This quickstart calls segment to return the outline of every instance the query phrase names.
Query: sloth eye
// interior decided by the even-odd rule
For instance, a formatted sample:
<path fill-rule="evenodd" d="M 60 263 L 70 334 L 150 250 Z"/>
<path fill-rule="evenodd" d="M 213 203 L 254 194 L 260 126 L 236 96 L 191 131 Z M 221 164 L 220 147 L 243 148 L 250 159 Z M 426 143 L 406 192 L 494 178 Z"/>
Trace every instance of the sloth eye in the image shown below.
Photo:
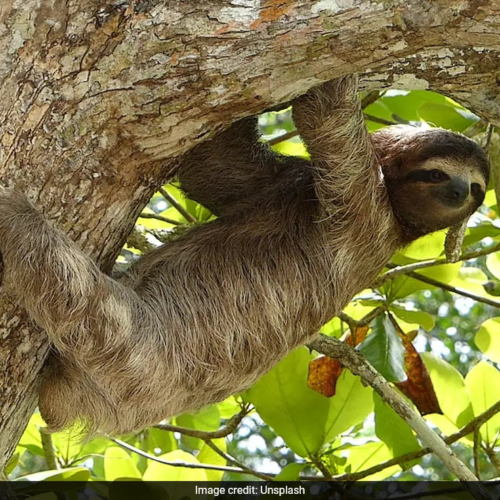
<path fill-rule="evenodd" d="M 482 192 L 480 184 L 476 183 L 472 183 L 471 188 L 471 190 L 473 194 L 478 194 Z"/>
<path fill-rule="evenodd" d="M 438 182 L 444 180 L 445 178 L 444 174 L 441 171 L 437 170 L 433 170 L 429 172 L 429 178 L 431 181 Z"/>

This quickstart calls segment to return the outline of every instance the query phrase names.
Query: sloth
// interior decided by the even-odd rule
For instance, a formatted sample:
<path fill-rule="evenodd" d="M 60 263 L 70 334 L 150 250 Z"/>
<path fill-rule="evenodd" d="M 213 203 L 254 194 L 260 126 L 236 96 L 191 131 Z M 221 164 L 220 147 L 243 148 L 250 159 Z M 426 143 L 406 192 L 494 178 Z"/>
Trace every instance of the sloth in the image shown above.
<path fill-rule="evenodd" d="M 255 119 L 245 119 L 187 153 L 179 162 L 179 180 L 187 194 L 217 215 L 216 220 L 195 227 L 141 258 L 125 276 L 114 279 L 104 274 L 67 236 L 52 226 L 22 193 L 5 189 L 0 192 L 0 249 L 4 264 L 4 289 L 48 335 L 55 352 L 43 382 L 40 397 L 40 410 L 50 429 L 59 430 L 77 421 L 92 431 L 118 434 L 140 429 L 182 412 L 193 411 L 246 389 L 291 350 L 311 340 L 325 323 L 340 313 L 354 295 L 370 285 L 395 251 L 426 234 L 461 223 L 483 202 L 490 169 L 484 152 L 467 137 L 439 129 L 424 130 L 407 126 L 388 127 L 369 136 L 357 94 L 357 77 L 351 75 L 320 85 L 293 101 L 293 118 L 310 154 L 311 161 L 275 154 L 260 141 Z"/>

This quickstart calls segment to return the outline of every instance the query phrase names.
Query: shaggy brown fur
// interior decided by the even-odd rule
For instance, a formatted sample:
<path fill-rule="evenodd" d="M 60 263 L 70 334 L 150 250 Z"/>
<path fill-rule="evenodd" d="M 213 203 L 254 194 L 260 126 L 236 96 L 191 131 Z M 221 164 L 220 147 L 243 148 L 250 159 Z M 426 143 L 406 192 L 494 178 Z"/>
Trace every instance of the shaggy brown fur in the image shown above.
<path fill-rule="evenodd" d="M 339 313 L 356 293 L 370 285 L 395 249 L 424 234 L 453 225 L 472 213 L 483 200 L 489 169 L 484 154 L 472 141 L 449 132 L 398 127 L 368 136 L 357 96 L 356 77 L 350 76 L 316 87 L 293 103 L 294 119 L 311 155 L 311 162 L 276 155 L 259 143 L 254 119 L 241 121 L 214 139 L 197 147 L 184 158 L 179 174 L 185 190 L 220 216 L 217 220 L 198 227 L 142 258 L 122 283 L 107 276 L 63 234 L 51 226 L 23 195 L 5 189 L 0 196 L 0 247 L 5 265 L 4 288 L 27 310 L 34 321 L 46 331 L 58 354 L 43 386 L 40 401 L 41 412 L 52 429 L 60 429 L 79 419 L 101 432 L 122 433 L 154 424 L 166 417 L 199 408 L 247 388 L 291 350 L 313 338 L 323 324 Z"/>

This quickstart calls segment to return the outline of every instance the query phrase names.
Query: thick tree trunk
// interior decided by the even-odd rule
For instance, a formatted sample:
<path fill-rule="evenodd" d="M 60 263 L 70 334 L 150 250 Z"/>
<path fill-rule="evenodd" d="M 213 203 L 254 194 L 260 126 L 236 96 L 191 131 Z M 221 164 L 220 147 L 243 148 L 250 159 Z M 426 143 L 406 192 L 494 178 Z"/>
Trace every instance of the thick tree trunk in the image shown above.
<path fill-rule="evenodd" d="M 2 0 L 0 7 L 0 177 L 3 183 L 24 191 L 64 230 L 106 269 L 110 267 L 142 207 L 157 187 L 171 175 L 170 160 L 234 119 L 259 112 L 290 99 L 321 82 L 346 73 L 360 71 L 365 88 L 435 89 L 446 93 L 500 126 L 499 70 L 500 52 L 500 5 L 494 0 L 473 0 L 458 2 L 451 0 L 399 0 L 372 2 L 365 0 L 252 0 L 171 2 L 164 0 L 125 0 L 111 3 L 104 0 Z M 40 374 L 48 349 L 45 335 L 30 324 L 24 313 L 0 297 L 0 469 L 7 462 L 36 403 Z"/>

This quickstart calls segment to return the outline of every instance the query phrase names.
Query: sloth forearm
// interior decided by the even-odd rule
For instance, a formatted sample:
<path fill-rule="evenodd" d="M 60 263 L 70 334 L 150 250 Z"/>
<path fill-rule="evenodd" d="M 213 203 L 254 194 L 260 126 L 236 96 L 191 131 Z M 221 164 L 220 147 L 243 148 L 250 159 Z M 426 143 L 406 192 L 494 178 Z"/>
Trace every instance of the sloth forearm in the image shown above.
<path fill-rule="evenodd" d="M 378 168 L 368 132 L 364 124 L 364 120 L 358 95 L 357 78 L 354 74 L 318 86 L 296 100 L 293 105 L 294 119 L 301 136 L 304 140 L 310 153 L 316 179 L 316 191 L 321 203 L 328 212 L 338 214 L 339 208 L 348 208 L 353 215 L 356 211 L 351 204 L 346 204 L 345 200 L 354 199 L 354 206 L 358 198 L 363 204 L 359 209 L 368 212 L 374 209 L 377 201 L 375 197 L 370 197 L 366 195 L 376 190 L 380 182 Z"/>

